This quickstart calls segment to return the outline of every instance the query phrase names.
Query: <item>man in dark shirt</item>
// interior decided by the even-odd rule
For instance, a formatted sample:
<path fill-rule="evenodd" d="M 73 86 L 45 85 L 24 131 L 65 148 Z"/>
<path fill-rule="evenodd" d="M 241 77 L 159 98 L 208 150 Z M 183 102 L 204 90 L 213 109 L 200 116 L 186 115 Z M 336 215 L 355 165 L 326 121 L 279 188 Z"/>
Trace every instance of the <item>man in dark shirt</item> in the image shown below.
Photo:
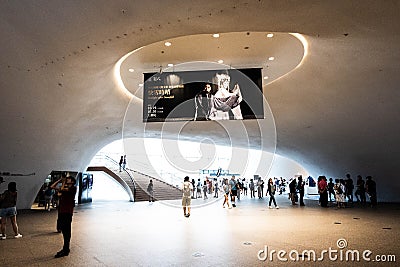
<path fill-rule="evenodd" d="M 370 198 L 371 204 L 371 206 L 376 206 L 377 204 L 377 199 L 376 184 L 374 180 L 373 181 L 371 176 L 367 176 L 366 179 L 367 180 L 365 184 L 366 188 L 366 192 L 367 192 Z"/>
<path fill-rule="evenodd" d="M 58 219 L 59 227 L 63 235 L 64 242 L 63 249 L 58 252 L 55 256 L 57 258 L 67 256 L 69 255 L 70 250 L 71 228 L 73 212 L 75 204 L 75 200 L 76 188 L 75 184 L 76 182 L 75 178 L 70 176 L 66 177 L 63 177 L 54 183 L 51 187 L 56 187 L 58 183 L 62 182 L 62 186 L 59 190 L 60 196 L 58 210 Z"/>

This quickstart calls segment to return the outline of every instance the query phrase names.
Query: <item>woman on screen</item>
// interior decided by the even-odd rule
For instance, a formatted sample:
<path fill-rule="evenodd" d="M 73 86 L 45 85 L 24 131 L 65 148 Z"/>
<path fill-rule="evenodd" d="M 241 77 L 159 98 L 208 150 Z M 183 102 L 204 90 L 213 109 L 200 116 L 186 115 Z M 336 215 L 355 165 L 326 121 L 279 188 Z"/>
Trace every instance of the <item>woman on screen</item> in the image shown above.
<path fill-rule="evenodd" d="M 218 89 L 213 98 L 213 105 L 211 109 L 210 116 L 211 120 L 230 120 L 229 111 L 233 111 L 232 112 L 234 119 L 243 119 L 240 107 L 240 102 L 242 101 L 242 97 L 239 85 L 236 83 L 232 91 L 229 89 L 230 83 L 230 75 L 223 73 L 221 74 L 216 74 Z"/>

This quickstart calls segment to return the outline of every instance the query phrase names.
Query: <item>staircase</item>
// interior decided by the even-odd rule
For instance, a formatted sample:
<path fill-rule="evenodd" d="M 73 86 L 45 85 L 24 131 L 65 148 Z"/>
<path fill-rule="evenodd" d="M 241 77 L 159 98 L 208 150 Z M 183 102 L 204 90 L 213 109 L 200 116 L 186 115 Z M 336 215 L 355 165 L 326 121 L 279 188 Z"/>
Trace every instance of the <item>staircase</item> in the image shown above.
<path fill-rule="evenodd" d="M 121 172 L 119 172 L 119 163 L 114 160 L 106 155 L 102 155 L 102 156 L 96 159 L 96 165 L 103 165 L 101 166 L 91 166 L 87 168 L 87 171 L 102 171 L 114 178 L 117 182 L 121 184 L 130 197 L 130 201 L 136 201 L 134 202 L 145 201 L 149 201 L 149 196 L 147 192 L 147 187 L 151 179 L 153 182 L 154 200 L 169 200 L 180 199 L 182 196 L 182 191 L 178 188 L 167 183 L 157 178 L 144 174 L 144 173 L 127 168 Z"/>
<path fill-rule="evenodd" d="M 171 200 L 178 199 L 182 198 L 182 191 L 178 188 L 167 183 L 161 180 L 156 178 L 134 170 L 127 169 L 128 173 L 129 171 L 134 178 L 136 187 L 135 196 L 135 201 L 149 201 L 149 196 L 147 192 L 147 187 L 151 179 L 153 182 L 154 200 Z"/>

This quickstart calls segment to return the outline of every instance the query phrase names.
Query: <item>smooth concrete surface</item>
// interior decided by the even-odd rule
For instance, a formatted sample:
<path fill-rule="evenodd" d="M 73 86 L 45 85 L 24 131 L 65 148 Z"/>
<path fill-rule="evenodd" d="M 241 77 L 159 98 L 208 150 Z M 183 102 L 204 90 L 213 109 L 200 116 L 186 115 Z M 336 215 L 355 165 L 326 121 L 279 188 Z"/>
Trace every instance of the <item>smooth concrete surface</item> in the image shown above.
<path fill-rule="evenodd" d="M 55 259 L 54 255 L 62 246 L 62 235 L 55 232 L 57 210 L 47 212 L 42 209 L 20 210 L 17 219 L 23 238 L 0 240 L 0 266 L 399 266 L 400 256 L 400 204 L 379 204 L 377 208 L 355 206 L 344 209 L 320 208 L 316 200 L 306 199 L 306 207 L 292 206 L 286 196 L 277 196 L 279 209 L 269 209 L 266 203 L 267 199 L 252 199 L 244 196 L 234 209 L 222 209 L 222 198 L 211 205 L 212 197 L 207 202 L 201 199 L 193 200 L 194 205 L 207 204 L 193 209 L 190 218 L 184 218 L 182 209 L 172 205 L 181 201 L 159 202 L 152 203 L 111 202 L 97 202 L 76 206 L 72 228 L 71 252 L 68 257 Z M 258 260 L 266 255 L 259 251 L 264 249 L 266 245 L 269 252 L 283 250 L 287 253 L 294 250 L 306 255 L 302 250 L 313 250 L 317 253 L 315 262 L 311 261 L 312 257 L 300 257 L 298 262 L 291 260 L 288 254 L 282 256 L 289 260 L 285 262 L 278 260 L 277 252 L 273 254 L 273 260 Z M 395 255 L 397 262 L 388 262 L 380 263 L 372 261 L 377 254 L 386 255 Z M 328 253 L 324 254 L 323 262 L 319 260 L 322 250 L 338 250 L 332 256 L 343 254 L 343 260 L 330 260 Z M 360 252 L 360 261 L 345 261 L 345 255 L 348 250 Z M 367 250 L 371 250 L 370 263 L 362 259 L 362 253 Z M 345 239 L 339 245 L 348 244 L 344 249 L 338 249 L 338 239 Z M 13 236 L 11 227 L 8 222 L 7 229 L 8 237 Z M 290 256 L 295 257 L 295 251 Z"/>

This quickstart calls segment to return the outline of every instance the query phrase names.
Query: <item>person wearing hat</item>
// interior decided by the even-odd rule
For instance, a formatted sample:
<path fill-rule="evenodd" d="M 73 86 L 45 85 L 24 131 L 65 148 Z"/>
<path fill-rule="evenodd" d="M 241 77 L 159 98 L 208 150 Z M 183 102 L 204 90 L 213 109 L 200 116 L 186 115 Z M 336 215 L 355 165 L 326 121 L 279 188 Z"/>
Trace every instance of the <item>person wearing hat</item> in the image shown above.
<path fill-rule="evenodd" d="M 19 231 L 16 219 L 17 211 L 16 206 L 17 198 L 17 194 L 16 183 L 11 181 L 8 185 L 8 190 L 5 190 L 3 194 L 0 195 L 1 209 L 0 215 L 1 219 L 1 233 L 0 240 L 5 240 L 6 238 L 6 222 L 7 218 L 9 218 L 11 222 L 15 234 L 14 238 L 21 238 L 22 236 L 19 232 Z"/>

